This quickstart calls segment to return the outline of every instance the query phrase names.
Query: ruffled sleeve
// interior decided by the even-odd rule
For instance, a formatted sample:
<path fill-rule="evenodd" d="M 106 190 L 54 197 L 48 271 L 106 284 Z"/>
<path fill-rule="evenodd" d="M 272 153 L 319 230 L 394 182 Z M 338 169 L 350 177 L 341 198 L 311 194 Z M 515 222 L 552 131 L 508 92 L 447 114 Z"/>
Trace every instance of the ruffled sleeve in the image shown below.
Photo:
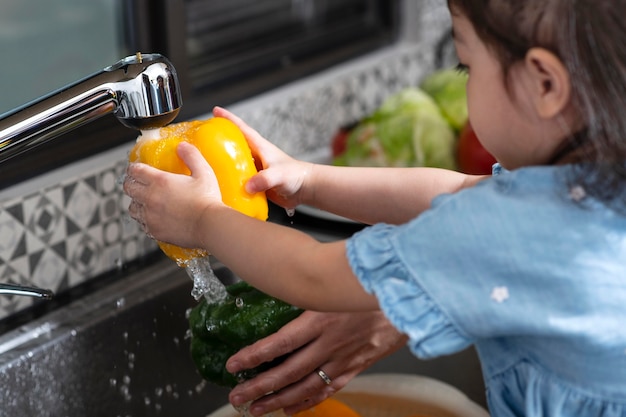
<path fill-rule="evenodd" d="M 424 359 L 452 353 L 462 350 L 473 342 L 455 326 L 427 293 L 420 286 L 397 256 L 393 246 L 392 236 L 395 226 L 380 224 L 361 231 L 352 239 L 348 241 L 347 254 L 350 264 L 366 291 L 373 294 L 378 298 L 381 309 L 394 326 L 409 337 L 409 346 L 415 355 Z"/>

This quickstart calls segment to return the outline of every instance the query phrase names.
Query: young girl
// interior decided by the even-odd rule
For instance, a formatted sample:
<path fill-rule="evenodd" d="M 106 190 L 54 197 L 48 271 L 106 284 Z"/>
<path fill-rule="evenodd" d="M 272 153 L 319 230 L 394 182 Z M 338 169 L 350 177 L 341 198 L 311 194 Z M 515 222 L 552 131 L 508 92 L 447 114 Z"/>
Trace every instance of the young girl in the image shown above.
<path fill-rule="evenodd" d="M 264 169 L 247 183 L 248 192 L 266 190 L 271 200 L 288 209 L 304 203 L 374 225 L 343 242 L 321 243 L 290 228 L 251 219 L 223 205 L 213 172 L 195 148 L 182 142 L 177 151 L 192 171 L 192 176 L 173 175 L 141 164 L 131 164 L 124 187 L 131 199 L 130 212 L 156 239 L 187 247 L 204 247 L 248 282 L 269 293 L 306 309 L 329 311 L 365 311 L 381 309 L 397 329 L 408 336 L 410 349 L 421 359 L 448 354 L 475 344 L 482 363 L 490 412 L 494 416 L 626 416 L 626 160 L 626 41 L 626 27 L 623 23 L 624 0 L 449 0 L 453 23 L 455 44 L 461 65 L 470 72 L 467 88 L 470 120 L 483 145 L 500 161 L 492 177 L 475 177 L 438 169 L 345 168 L 309 164 L 290 158 L 233 115 L 217 107 L 213 114 L 229 118 L 240 126 Z"/>

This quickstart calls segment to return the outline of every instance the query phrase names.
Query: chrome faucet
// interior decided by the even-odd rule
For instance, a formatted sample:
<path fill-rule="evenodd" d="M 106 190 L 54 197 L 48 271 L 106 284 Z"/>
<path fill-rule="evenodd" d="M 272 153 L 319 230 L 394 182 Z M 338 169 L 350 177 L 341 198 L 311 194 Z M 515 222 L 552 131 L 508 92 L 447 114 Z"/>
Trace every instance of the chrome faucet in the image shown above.
<path fill-rule="evenodd" d="M 106 114 L 113 112 L 122 124 L 135 129 L 147 129 L 165 126 L 175 118 L 182 104 L 182 100 L 175 69 L 166 58 L 158 54 L 137 54 L 125 58 L 93 75 L 50 94 L 4 115 L 0 115 L 0 163 L 8 159 L 46 141 Z"/>
<path fill-rule="evenodd" d="M 175 69 L 168 59 L 158 54 L 137 54 L 125 58 L 93 75 L 25 105 L 15 110 L 0 116 L 0 163 L 73 129 L 112 112 L 121 123 L 128 127 L 141 130 L 165 126 L 176 118 L 182 103 L 181 93 Z M 52 297 L 52 291 L 31 287 L 25 287 L 7 284 L 0 284 L 0 294 L 13 294 L 48 298 Z"/>

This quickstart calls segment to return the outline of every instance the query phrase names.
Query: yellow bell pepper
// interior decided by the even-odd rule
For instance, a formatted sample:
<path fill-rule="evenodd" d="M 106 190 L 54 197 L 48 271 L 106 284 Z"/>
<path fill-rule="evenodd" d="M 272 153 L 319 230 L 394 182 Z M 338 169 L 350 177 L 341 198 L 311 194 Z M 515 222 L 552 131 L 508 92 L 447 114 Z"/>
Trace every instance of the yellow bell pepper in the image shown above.
<path fill-rule="evenodd" d="M 195 121 L 176 123 L 160 129 L 159 139 L 148 136 L 140 136 L 129 154 L 129 162 L 142 162 L 169 172 L 190 175 L 190 171 L 176 153 L 176 148 L 181 141 L 186 141 L 196 146 L 215 172 L 224 203 L 229 206 L 249 216 L 265 221 L 268 217 L 268 206 L 265 193 L 249 194 L 245 189 L 245 183 L 257 172 L 252 155 L 244 136 L 237 126 L 227 119 L 217 117 L 202 121 Z M 205 250 L 184 248 L 158 241 L 160 249 L 181 267 L 186 267 L 190 259 L 206 256 Z"/>

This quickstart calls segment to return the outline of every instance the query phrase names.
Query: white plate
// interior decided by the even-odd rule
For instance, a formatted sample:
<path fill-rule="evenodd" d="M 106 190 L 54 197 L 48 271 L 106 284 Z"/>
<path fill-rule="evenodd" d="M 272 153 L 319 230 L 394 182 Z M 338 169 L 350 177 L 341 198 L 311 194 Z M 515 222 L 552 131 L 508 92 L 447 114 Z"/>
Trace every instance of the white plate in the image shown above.
<path fill-rule="evenodd" d="M 488 412 L 469 398 L 455 387 L 431 378 L 417 375 L 399 374 L 372 374 L 358 376 L 351 381 L 333 397 L 348 405 L 356 411 L 363 417 L 411 417 L 419 414 L 431 417 L 489 417 Z M 238 417 L 239 415 L 229 403 L 206 417 Z"/>
<path fill-rule="evenodd" d="M 360 223 L 345 217 L 334 214 L 308 205 L 298 205 L 295 212 L 300 212 L 304 214 L 324 220 L 354 224 L 360 224 Z M 324 164 L 328 165 L 332 164 L 332 155 L 331 155 L 330 146 L 328 149 L 324 149 L 316 153 L 307 155 L 300 159 L 317 164 Z"/>
<path fill-rule="evenodd" d="M 296 211 L 304 214 L 324 220 L 355 224 L 359 223 L 348 218 L 334 214 L 311 206 L 305 205 L 300 205 L 296 207 Z"/>

